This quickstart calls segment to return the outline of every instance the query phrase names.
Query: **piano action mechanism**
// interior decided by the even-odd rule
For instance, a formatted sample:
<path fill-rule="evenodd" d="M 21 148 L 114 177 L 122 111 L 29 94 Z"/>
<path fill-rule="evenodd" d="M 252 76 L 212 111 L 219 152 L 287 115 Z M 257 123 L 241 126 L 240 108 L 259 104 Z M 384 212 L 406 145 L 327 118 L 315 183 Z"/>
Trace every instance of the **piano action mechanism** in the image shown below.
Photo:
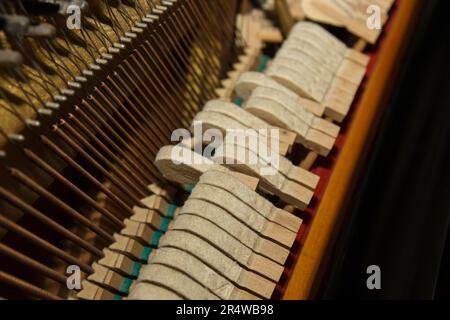
<path fill-rule="evenodd" d="M 368 31 L 362 27 L 367 2 L 362 0 L 318 1 L 265 1 L 260 9 L 246 1 L 228 0 L 86 0 L 5 0 L 0 2 L 0 257 L 0 296 L 6 299 L 263 299 L 304 299 L 314 297 L 345 202 L 345 193 L 351 191 L 357 170 L 382 107 L 377 91 L 388 90 L 388 75 L 401 55 L 401 46 L 390 33 L 404 31 L 416 7 L 407 1 L 372 0 L 381 10 L 382 26 L 390 25 L 390 32 Z M 247 140 L 228 140 L 229 130 L 266 132 L 258 138 L 260 148 L 251 149 Z M 276 164 L 260 149 L 277 137 Z M 226 138 L 207 153 L 212 138 L 207 131 Z M 256 160 L 250 164 L 239 160 L 238 153 Z M 178 133 L 194 136 L 175 141 Z M 200 122 L 203 135 L 194 135 Z M 341 27 L 339 33 L 328 25 Z"/>

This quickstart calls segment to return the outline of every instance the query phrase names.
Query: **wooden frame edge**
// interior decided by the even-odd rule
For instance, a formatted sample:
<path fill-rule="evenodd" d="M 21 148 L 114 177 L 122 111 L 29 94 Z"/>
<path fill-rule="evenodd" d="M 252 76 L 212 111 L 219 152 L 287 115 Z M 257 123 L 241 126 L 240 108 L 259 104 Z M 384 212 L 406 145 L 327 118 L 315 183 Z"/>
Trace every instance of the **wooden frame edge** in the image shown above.
<path fill-rule="evenodd" d="M 323 261 L 326 257 L 330 242 L 344 210 L 348 194 L 354 186 L 355 180 L 354 174 L 358 168 L 358 164 L 367 151 L 366 143 L 373 132 L 383 104 L 386 91 L 393 84 L 392 73 L 402 55 L 405 43 L 408 39 L 402 38 L 409 33 L 406 29 L 410 28 L 418 10 L 420 1 L 412 0 L 402 0 L 399 4 L 392 26 L 381 49 L 376 65 L 353 121 L 346 141 L 334 169 L 322 200 L 306 240 L 305 244 L 295 265 L 286 290 L 283 296 L 284 300 L 303 300 L 313 298 L 319 281 L 321 277 L 321 270 Z"/>

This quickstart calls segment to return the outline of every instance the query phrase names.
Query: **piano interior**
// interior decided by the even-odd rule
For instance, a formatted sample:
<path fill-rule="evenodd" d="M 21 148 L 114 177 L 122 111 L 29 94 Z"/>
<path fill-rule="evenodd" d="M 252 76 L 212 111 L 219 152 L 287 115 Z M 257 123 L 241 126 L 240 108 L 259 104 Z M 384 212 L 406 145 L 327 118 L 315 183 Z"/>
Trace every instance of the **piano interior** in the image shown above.
<path fill-rule="evenodd" d="M 401 150 L 413 125 L 414 109 L 396 123 L 405 136 L 400 142 L 388 135 L 407 83 L 406 71 L 417 70 L 410 63 L 436 10 L 437 1 L 369 0 L 0 0 L 0 298 L 7 300 L 37 299 L 106 300 L 243 300 L 378 297 L 385 298 L 432 297 L 437 293 L 425 285 L 446 280 L 441 271 L 449 260 L 445 237 L 449 214 L 434 216 L 428 230 L 436 236 L 427 243 L 429 263 L 437 266 L 424 275 L 419 292 L 405 292 L 395 278 L 395 271 L 411 260 L 392 258 L 403 249 L 414 250 L 418 237 L 428 237 L 414 227 L 424 223 L 414 211 L 431 207 L 390 207 L 391 203 L 406 196 L 394 187 L 405 174 L 394 159 L 413 156 Z M 417 172 L 434 162 L 424 162 L 425 152 L 434 153 L 424 147 L 417 161 Z M 383 162 L 397 164 L 397 171 L 384 174 Z M 378 292 L 377 272 L 382 272 L 384 294 Z M 449 114 L 428 108 L 427 114 Z M 396 140 L 398 149 L 387 147 Z"/>

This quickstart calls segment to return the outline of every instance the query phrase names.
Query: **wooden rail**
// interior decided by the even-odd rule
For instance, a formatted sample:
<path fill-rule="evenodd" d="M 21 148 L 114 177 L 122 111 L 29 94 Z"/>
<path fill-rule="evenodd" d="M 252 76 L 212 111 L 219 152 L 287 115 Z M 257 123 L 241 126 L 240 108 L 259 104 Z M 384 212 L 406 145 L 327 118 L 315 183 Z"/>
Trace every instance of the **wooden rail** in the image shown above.
<path fill-rule="evenodd" d="M 323 275 L 334 236 L 348 203 L 348 197 L 352 194 L 361 169 L 359 165 L 365 159 L 386 100 L 389 96 L 395 79 L 395 75 L 410 34 L 408 28 L 412 27 L 421 2 L 417 0 L 401 0 L 398 4 L 397 12 L 393 18 L 392 25 L 380 50 L 377 61 L 350 128 L 343 148 L 331 175 L 329 182 L 308 235 L 304 246 L 296 263 L 283 298 L 289 300 L 310 299 L 314 297 Z"/>

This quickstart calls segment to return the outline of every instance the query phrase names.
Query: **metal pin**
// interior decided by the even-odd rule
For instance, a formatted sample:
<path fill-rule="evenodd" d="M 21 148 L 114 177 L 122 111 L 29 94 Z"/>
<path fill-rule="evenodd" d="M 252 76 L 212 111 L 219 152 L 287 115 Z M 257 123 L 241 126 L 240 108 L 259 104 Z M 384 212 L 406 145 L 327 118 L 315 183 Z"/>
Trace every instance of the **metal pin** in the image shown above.
<path fill-rule="evenodd" d="M 66 97 L 62 95 L 56 95 L 53 97 L 55 101 L 63 102 L 67 101 L 67 97 Z"/>
<path fill-rule="evenodd" d="M 105 90 L 106 96 L 102 91 L 97 89 L 96 92 L 99 96 L 106 104 L 105 106 L 109 108 L 114 115 L 127 126 L 130 131 L 134 133 L 141 143 L 144 149 L 148 151 L 149 155 L 156 155 L 159 149 L 160 143 L 163 143 L 158 136 L 153 134 L 152 125 L 147 128 L 143 125 L 148 125 L 145 118 L 144 119 L 139 109 L 135 105 L 123 92 L 117 85 L 113 79 L 108 78 L 108 80 L 118 92 L 120 96 L 125 97 L 125 100 L 128 104 L 133 112 L 136 112 L 137 116 L 145 121 L 139 121 L 134 115 L 122 102 L 106 83 L 102 84 L 101 88 Z M 126 116 L 130 118 L 131 122 L 126 119 L 118 110 L 124 112 Z M 102 109 L 101 104 L 93 98 L 99 108 Z M 153 159 L 146 155 L 146 158 L 153 162 Z M 111 97 L 112 100 L 109 99 L 105 96 Z M 109 114 L 107 118 L 110 118 Z"/>
<path fill-rule="evenodd" d="M 9 139 L 14 141 L 17 142 L 21 142 L 25 141 L 25 137 L 23 135 L 17 134 L 9 134 L 8 137 Z"/>
<path fill-rule="evenodd" d="M 88 76 L 92 76 L 95 74 L 90 70 L 83 70 L 83 75 Z M 96 70 L 100 70 L 98 69 L 93 69 Z M 90 66 L 92 66 L 91 64 Z"/>
<path fill-rule="evenodd" d="M 89 67 L 93 70 L 97 70 L 95 71 L 101 70 L 101 66 L 94 64 L 89 64 Z"/>
<path fill-rule="evenodd" d="M 110 82 L 120 94 L 127 102 L 131 104 L 134 110 L 138 113 L 140 117 L 140 121 L 135 121 L 138 125 L 142 127 L 142 124 L 145 123 L 151 131 L 144 130 L 143 133 L 152 141 L 161 141 L 162 144 L 166 144 L 169 142 L 168 139 L 167 134 L 169 134 L 169 130 L 167 127 L 163 129 L 160 127 L 166 125 L 157 121 L 152 117 L 144 117 L 141 112 L 150 112 L 145 108 L 139 108 L 131 101 L 129 97 L 133 97 L 134 100 L 139 102 L 140 100 L 124 81 L 122 77 L 118 74 L 116 74 L 115 77 L 119 82 L 121 86 L 125 89 L 128 94 L 125 94 L 123 90 L 113 81 Z M 152 130 L 152 128 L 157 128 L 163 134 L 158 134 L 151 136 L 150 135 L 155 129 Z M 126 79 L 130 80 L 129 75 Z M 149 124 L 149 121 L 152 121 L 152 124 Z M 158 140 L 153 140 L 155 138 Z"/>
<path fill-rule="evenodd" d="M 145 136 L 138 132 L 136 126 L 131 125 L 127 119 L 122 116 L 120 112 L 117 112 L 119 108 L 111 103 L 99 89 L 96 93 L 97 93 L 102 100 L 107 104 L 104 106 L 93 96 L 90 98 L 96 106 L 106 118 L 109 121 L 117 128 L 121 131 L 123 135 L 128 139 L 145 161 L 142 162 L 145 164 L 150 164 L 152 169 L 149 170 L 153 173 L 159 170 L 152 170 L 155 168 L 153 158 L 159 150 L 155 143 L 148 142 Z M 93 114 L 97 112 L 86 102 L 81 103 L 87 107 L 90 113 Z M 110 89 L 104 84 L 105 90 Z M 129 134 L 133 132 L 134 138 Z M 108 112 L 107 107 L 112 113 Z M 124 127 L 120 122 L 124 123 Z M 114 132 L 116 131 L 112 130 L 110 131 Z"/>
<path fill-rule="evenodd" d="M 130 159 L 128 160 L 135 170 L 142 172 L 147 180 L 147 184 L 154 181 L 154 177 L 150 170 L 147 171 L 147 167 L 143 166 L 143 163 L 137 154 L 134 149 L 130 147 L 131 141 L 127 143 L 105 122 L 103 118 L 98 118 L 98 114 L 94 114 L 94 118 L 100 122 L 108 132 L 106 133 L 98 126 L 95 123 L 80 107 L 75 107 L 75 112 L 80 115 L 84 122 L 91 126 L 95 131 L 99 133 L 101 137 L 109 143 L 115 150 L 120 156 L 125 156 L 125 150 L 130 152 Z M 111 138 L 107 135 L 110 134 L 115 138 L 122 144 L 122 148 L 117 145 Z"/>
<path fill-rule="evenodd" d="M 74 79 L 78 82 L 86 82 L 89 80 L 85 77 L 81 76 L 78 76 Z"/>
<path fill-rule="evenodd" d="M 51 116 L 53 113 L 53 111 L 49 109 L 43 108 L 42 108 L 38 110 L 38 114 L 47 116 Z"/>
<path fill-rule="evenodd" d="M 96 148 L 92 146 L 86 138 L 85 138 L 67 122 L 61 119 L 61 129 L 66 130 L 90 152 L 98 159 L 110 170 L 117 175 L 120 180 L 129 188 L 129 193 L 131 193 L 136 197 L 143 197 L 147 196 L 147 193 L 139 189 L 133 182 L 128 175 L 123 169 L 119 169 L 110 161 L 99 152 Z"/>
<path fill-rule="evenodd" d="M 41 122 L 37 120 L 29 119 L 28 119 L 25 121 L 27 125 L 34 127 L 39 127 L 41 126 Z"/>
<path fill-rule="evenodd" d="M 60 104 L 55 102 L 53 102 L 49 101 L 51 102 L 47 102 L 45 106 L 46 106 L 46 108 L 57 110 L 60 108 Z"/>

